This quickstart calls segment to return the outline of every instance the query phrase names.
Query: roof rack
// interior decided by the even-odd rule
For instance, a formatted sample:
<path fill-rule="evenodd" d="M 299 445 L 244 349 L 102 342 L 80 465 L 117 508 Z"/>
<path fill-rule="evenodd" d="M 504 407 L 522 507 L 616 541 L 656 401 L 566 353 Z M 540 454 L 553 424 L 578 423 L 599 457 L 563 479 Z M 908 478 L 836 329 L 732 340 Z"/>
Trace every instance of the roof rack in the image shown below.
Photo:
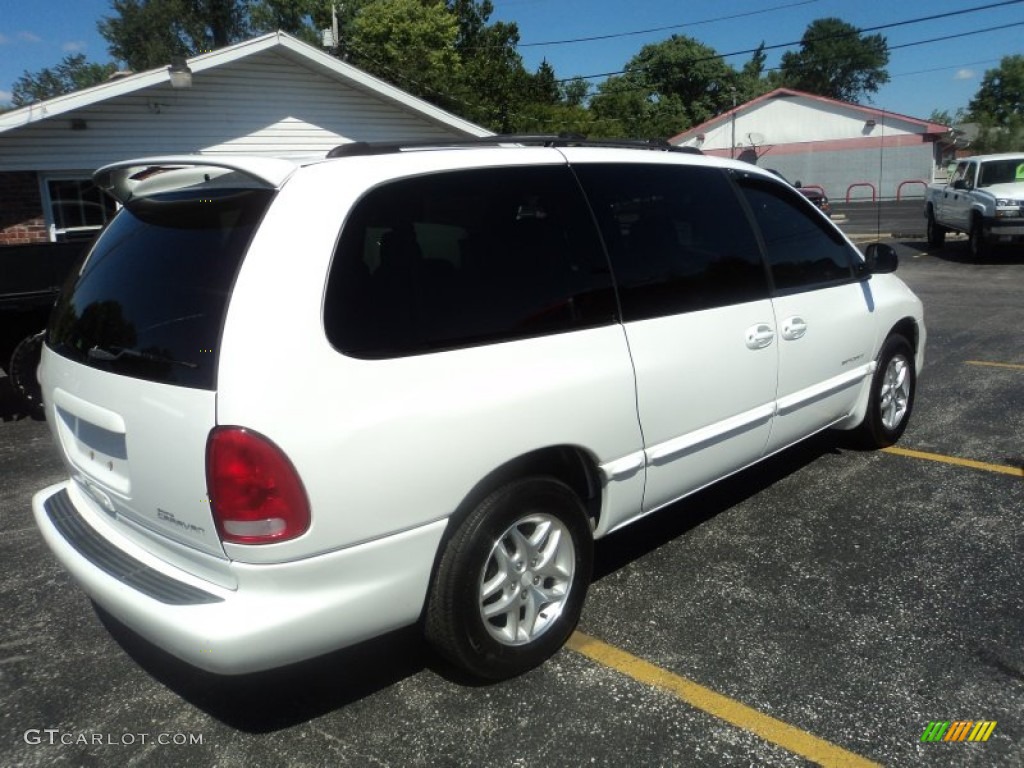
<path fill-rule="evenodd" d="M 326 158 L 366 156 L 397 153 L 407 151 L 505 145 L 512 144 L 530 146 L 559 147 L 577 146 L 643 149 L 694 154 L 703 154 L 698 148 L 686 146 L 673 146 L 663 139 L 591 139 L 579 134 L 564 133 L 560 134 L 500 134 L 489 136 L 456 139 L 424 140 L 401 142 L 371 142 L 357 141 L 338 145 L 327 153 Z"/>

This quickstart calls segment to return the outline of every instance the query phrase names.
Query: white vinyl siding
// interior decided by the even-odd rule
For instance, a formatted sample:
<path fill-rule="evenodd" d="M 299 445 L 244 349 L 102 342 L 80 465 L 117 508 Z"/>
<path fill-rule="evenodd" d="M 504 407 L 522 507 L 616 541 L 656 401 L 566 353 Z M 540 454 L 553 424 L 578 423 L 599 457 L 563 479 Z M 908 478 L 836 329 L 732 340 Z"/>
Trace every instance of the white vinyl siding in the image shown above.
<path fill-rule="evenodd" d="M 191 89 L 173 89 L 165 82 L 9 130 L 0 135 L 0 170 L 54 170 L 70 168 L 93 168 L 122 159 L 147 155 L 195 152 L 253 154 L 320 154 L 345 141 L 401 140 L 461 137 L 465 135 L 405 105 L 341 80 L 311 61 L 301 61 L 285 49 L 263 51 L 194 73 Z M 72 130 L 72 119 L 85 122 L 85 130 Z"/>

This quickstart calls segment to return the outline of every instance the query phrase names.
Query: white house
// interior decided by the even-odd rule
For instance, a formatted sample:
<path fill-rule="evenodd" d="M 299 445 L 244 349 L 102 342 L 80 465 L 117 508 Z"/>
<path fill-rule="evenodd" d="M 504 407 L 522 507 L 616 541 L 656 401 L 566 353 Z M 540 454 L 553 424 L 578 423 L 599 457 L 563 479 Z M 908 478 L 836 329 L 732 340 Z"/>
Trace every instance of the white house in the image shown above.
<path fill-rule="evenodd" d="M 792 181 L 821 188 L 832 200 L 897 199 L 923 196 L 926 184 L 945 173 L 946 160 L 953 150 L 951 131 L 948 127 L 908 116 L 783 88 L 758 97 L 668 140 L 673 144 L 698 147 L 707 154 L 736 158 L 779 171 Z"/>
<path fill-rule="evenodd" d="M 212 154 L 321 154 L 341 143 L 352 141 L 442 139 L 490 135 L 488 131 L 409 94 L 284 33 L 276 32 L 186 60 L 192 83 L 186 87 L 173 87 L 171 66 L 131 75 L 0 115 L 0 245 L 88 239 L 110 217 L 114 205 L 89 183 L 91 171 L 110 162 L 137 156 L 197 152 Z"/>

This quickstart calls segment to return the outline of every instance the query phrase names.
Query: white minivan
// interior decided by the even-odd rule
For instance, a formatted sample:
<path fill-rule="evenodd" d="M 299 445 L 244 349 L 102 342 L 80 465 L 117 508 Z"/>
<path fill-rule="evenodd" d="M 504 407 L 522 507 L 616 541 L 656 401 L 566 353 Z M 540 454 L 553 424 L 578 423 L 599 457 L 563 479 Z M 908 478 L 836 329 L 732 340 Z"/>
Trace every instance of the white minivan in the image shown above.
<path fill-rule="evenodd" d="M 852 430 L 869 446 L 897 441 L 909 419 L 926 339 L 921 303 L 895 275 L 895 251 L 873 245 L 864 257 L 825 216 L 794 189 L 757 167 L 664 148 L 604 146 L 569 139 L 496 137 L 448 146 L 350 144 L 309 161 L 225 156 L 174 156 L 126 161 L 98 170 L 95 180 L 123 205 L 70 278 L 51 317 L 40 369 L 46 415 L 70 476 L 33 497 L 34 516 L 50 548 L 93 600 L 124 624 L 176 656 L 216 673 L 238 674 L 285 665 L 418 622 L 432 645 L 451 662 L 480 678 L 502 679 L 536 666 L 562 646 L 577 622 L 589 583 L 594 540 L 824 429 Z"/>

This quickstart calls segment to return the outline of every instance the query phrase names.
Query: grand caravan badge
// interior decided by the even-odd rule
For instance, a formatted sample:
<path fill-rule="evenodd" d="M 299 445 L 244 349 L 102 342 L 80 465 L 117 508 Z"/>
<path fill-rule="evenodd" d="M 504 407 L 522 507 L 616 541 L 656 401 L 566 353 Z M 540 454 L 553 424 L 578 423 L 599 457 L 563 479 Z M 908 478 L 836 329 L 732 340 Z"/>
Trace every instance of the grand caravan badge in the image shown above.
<path fill-rule="evenodd" d="M 172 514 L 160 508 L 157 508 L 157 518 L 162 521 L 169 523 L 181 529 L 186 532 L 194 534 L 205 535 L 205 529 L 185 521 L 179 520 Z"/>

